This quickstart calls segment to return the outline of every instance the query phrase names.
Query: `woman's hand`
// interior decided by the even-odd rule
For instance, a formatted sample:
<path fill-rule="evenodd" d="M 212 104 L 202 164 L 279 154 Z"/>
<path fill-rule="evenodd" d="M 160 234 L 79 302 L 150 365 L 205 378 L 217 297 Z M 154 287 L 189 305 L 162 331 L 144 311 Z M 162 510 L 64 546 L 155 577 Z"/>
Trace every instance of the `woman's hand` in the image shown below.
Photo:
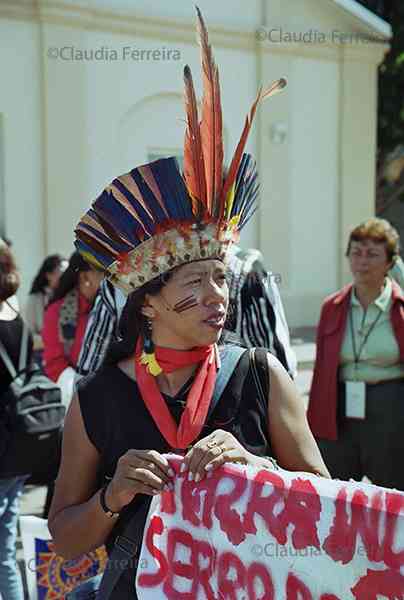
<path fill-rule="evenodd" d="M 244 464 L 251 464 L 263 466 L 263 459 L 254 455 L 247 451 L 231 433 L 218 429 L 208 436 L 198 441 L 189 451 L 184 458 L 184 462 L 182 466 L 182 473 L 188 468 L 189 474 L 189 479 L 198 482 L 210 472 L 228 462 L 238 462 Z M 269 460 L 266 464 L 270 466 Z"/>
<path fill-rule="evenodd" d="M 152 450 L 129 450 L 119 459 L 114 476 L 109 485 L 106 494 L 106 504 L 113 512 L 118 512 L 125 506 L 130 503 L 136 494 L 155 495 L 173 487 L 171 481 L 175 474 L 165 457 L 156 451 Z"/>

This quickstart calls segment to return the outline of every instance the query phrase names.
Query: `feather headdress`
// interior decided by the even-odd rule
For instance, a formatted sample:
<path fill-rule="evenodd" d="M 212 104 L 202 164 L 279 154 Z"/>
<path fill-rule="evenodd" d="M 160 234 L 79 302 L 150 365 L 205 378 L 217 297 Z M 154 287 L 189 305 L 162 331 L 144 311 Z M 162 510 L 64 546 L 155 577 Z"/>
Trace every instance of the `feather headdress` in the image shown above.
<path fill-rule="evenodd" d="M 80 221 L 76 229 L 76 247 L 88 261 L 98 268 L 104 270 L 108 278 L 127 293 L 134 291 L 149 281 L 173 268 L 193 261 L 211 258 L 224 260 L 231 244 L 238 240 L 239 232 L 254 213 L 259 189 L 255 160 L 244 151 L 248 136 L 259 102 L 284 88 L 286 84 L 285 78 L 277 80 L 266 90 L 260 90 L 246 118 L 243 130 L 228 170 L 224 170 L 221 98 L 218 69 L 214 59 L 203 17 L 197 7 L 198 34 L 201 54 L 203 85 L 202 110 L 199 114 L 191 70 L 187 65 L 184 69 L 186 128 L 184 146 L 184 167 L 181 175 L 175 158 L 162 159 L 136 168 L 117 178 L 103 191 Z"/>

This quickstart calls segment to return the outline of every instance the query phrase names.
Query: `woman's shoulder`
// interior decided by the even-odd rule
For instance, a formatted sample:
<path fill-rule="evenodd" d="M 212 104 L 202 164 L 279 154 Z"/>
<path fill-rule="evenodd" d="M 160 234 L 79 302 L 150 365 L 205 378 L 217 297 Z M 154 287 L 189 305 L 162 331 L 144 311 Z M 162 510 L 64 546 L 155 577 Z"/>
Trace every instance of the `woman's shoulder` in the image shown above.
<path fill-rule="evenodd" d="M 261 377 L 267 378 L 271 360 L 274 359 L 275 363 L 280 365 L 279 361 L 274 356 L 269 353 L 267 348 L 258 347 L 250 348 L 243 347 L 235 344 L 226 344 L 218 350 L 220 350 L 221 362 L 221 369 L 227 367 L 232 369 L 232 373 L 229 382 L 231 388 L 235 386 L 241 389 L 246 381 L 250 381 L 252 376 L 252 365 L 254 365 L 257 373 Z"/>
<path fill-rule="evenodd" d="M 22 320 L 20 313 L 7 301 L 3 301 L 5 302 L 0 303 L 0 321 L 7 323 L 18 323 Z"/>
<path fill-rule="evenodd" d="M 352 288 L 352 284 L 349 284 L 335 292 L 327 296 L 324 300 L 321 306 L 320 323 L 320 329 L 324 320 L 328 321 L 329 318 L 334 318 L 338 317 L 341 313 L 348 310 L 349 305 L 349 301 L 351 294 Z"/>
<path fill-rule="evenodd" d="M 22 333 L 22 329 L 23 321 L 20 315 L 13 315 L 11 312 L 5 315 L 4 311 L 0 311 L 0 323 L 2 331 L 10 331 L 14 337 L 14 335 Z"/>
<path fill-rule="evenodd" d="M 236 361 L 239 366 L 243 364 L 248 366 L 251 362 L 253 360 L 260 363 L 268 363 L 269 355 L 273 357 L 278 363 L 277 358 L 270 354 L 267 348 L 261 347 L 252 347 L 248 348 L 236 343 L 225 343 L 219 347 L 219 354 L 222 362 L 230 359 Z"/>
<path fill-rule="evenodd" d="M 327 296 L 323 301 L 322 308 L 325 308 L 339 305 L 343 303 L 350 295 L 352 288 L 352 284 L 347 284 L 347 285 L 335 292 Z"/>
<path fill-rule="evenodd" d="M 77 390 L 80 401 L 95 395 L 100 398 L 104 397 L 111 398 L 111 393 L 115 394 L 118 388 L 120 392 L 125 386 L 129 386 L 134 383 L 129 376 L 122 369 L 118 364 L 114 365 L 107 364 L 101 366 L 98 370 L 84 377 L 77 382 Z"/>
<path fill-rule="evenodd" d="M 403 304 L 404 302 L 404 294 L 403 290 L 398 283 L 394 280 L 390 281 L 392 282 L 391 295 L 393 304 Z"/>
<path fill-rule="evenodd" d="M 92 386 L 105 384 L 105 382 L 115 378 L 119 369 L 117 365 L 103 364 L 94 372 L 88 374 L 80 379 L 77 383 L 78 389 L 82 390 Z"/>

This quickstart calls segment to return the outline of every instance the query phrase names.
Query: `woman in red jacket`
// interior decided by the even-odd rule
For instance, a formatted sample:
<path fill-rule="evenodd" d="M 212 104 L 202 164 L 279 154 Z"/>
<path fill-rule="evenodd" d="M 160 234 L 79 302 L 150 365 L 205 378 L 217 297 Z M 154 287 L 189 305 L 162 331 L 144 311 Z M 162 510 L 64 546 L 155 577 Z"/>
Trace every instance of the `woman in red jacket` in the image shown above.
<path fill-rule="evenodd" d="M 52 300 L 45 313 L 43 330 L 44 350 L 44 368 L 47 375 L 53 380 L 63 384 L 65 380 L 69 379 L 73 382 L 77 363 L 92 304 L 95 298 L 103 274 L 91 268 L 78 252 L 74 252 L 70 259 L 68 268 L 62 275 Z"/>
<path fill-rule="evenodd" d="M 61 389 L 63 403 L 68 406 L 73 396 L 76 368 L 91 308 L 99 287 L 103 274 L 93 269 L 81 256 L 78 252 L 74 252 L 70 258 L 68 267 L 61 276 L 57 287 L 45 313 L 42 334 L 44 345 L 44 351 L 43 355 L 44 369 L 49 378 L 58 383 Z M 48 487 L 43 516 L 47 517 L 53 494 L 54 484 L 50 483 Z"/>
<path fill-rule="evenodd" d="M 353 282 L 329 297 L 323 303 L 317 335 L 317 351 L 308 412 L 310 427 L 317 438 L 325 461 L 333 477 L 360 480 L 366 475 L 375 484 L 404 490 L 404 471 L 401 464 L 404 441 L 404 296 L 400 287 L 387 276 L 399 252 L 399 237 L 397 231 L 385 220 L 373 218 L 355 228 L 350 235 L 347 251 Z"/>

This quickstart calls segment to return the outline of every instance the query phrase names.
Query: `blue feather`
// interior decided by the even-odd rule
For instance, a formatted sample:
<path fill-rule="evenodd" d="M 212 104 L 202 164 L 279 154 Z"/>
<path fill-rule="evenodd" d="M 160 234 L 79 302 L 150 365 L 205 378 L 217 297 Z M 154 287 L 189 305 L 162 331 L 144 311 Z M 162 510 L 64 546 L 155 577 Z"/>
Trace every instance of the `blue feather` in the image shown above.
<path fill-rule="evenodd" d="M 135 219 L 119 201 L 115 199 L 113 195 L 109 193 L 108 198 L 100 196 L 95 203 L 94 207 L 98 215 L 99 215 L 108 222 L 108 225 L 112 227 L 117 233 L 121 232 L 128 241 L 135 246 L 139 244 L 139 231 L 142 227 L 143 223 Z M 153 223 L 147 215 L 147 222 L 152 226 L 149 228 L 153 231 Z M 147 229 L 148 236 L 146 233 L 146 237 L 151 236 Z"/>
<path fill-rule="evenodd" d="M 154 233 L 155 227 L 153 220 L 146 211 L 141 204 L 126 187 L 124 184 L 117 179 L 115 179 L 113 183 L 126 198 L 135 209 L 143 226 L 151 235 Z M 123 210 L 127 220 L 131 221 L 134 217 L 128 213 L 127 209 L 119 203 L 120 206 Z"/>
<path fill-rule="evenodd" d="M 166 202 L 166 207 L 169 214 L 169 218 L 177 221 L 193 219 L 191 200 L 183 179 L 180 173 L 177 161 L 174 157 L 165 159 L 161 159 L 150 164 L 151 169 L 162 196 Z"/>
<path fill-rule="evenodd" d="M 156 223 L 160 223 L 164 221 L 167 217 L 160 204 L 147 184 L 145 180 L 142 176 L 138 169 L 134 169 L 131 171 L 131 175 L 138 187 L 142 197 L 149 210 L 153 214 L 154 222 Z"/>
<path fill-rule="evenodd" d="M 119 243 L 113 239 L 109 236 L 102 233 L 100 231 L 85 223 L 80 223 L 80 230 L 85 230 L 93 234 L 100 243 L 104 242 L 110 246 L 119 253 L 129 252 L 133 247 L 123 242 Z"/>
<path fill-rule="evenodd" d="M 91 246 L 78 237 L 74 242 L 75 246 L 79 252 L 89 253 L 97 259 L 100 263 L 104 265 L 105 268 L 109 267 L 115 260 L 115 258 L 108 255 L 102 255 L 98 252 Z M 79 232 L 78 233 L 79 236 Z"/>
<path fill-rule="evenodd" d="M 230 217 L 232 217 L 239 214 L 240 218 L 238 228 L 242 229 L 250 219 L 256 210 L 256 202 L 259 190 L 258 177 L 256 169 L 256 164 L 251 155 L 244 153 L 242 157 L 236 178 L 235 194 Z"/>

